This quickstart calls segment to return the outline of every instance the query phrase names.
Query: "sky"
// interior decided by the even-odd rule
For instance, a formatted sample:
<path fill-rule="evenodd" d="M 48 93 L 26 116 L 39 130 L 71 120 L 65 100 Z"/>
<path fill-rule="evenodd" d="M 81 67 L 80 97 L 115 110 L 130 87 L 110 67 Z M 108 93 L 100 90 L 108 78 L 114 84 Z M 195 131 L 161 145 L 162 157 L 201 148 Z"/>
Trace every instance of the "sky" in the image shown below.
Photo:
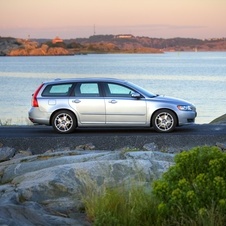
<path fill-rule="evenodd" d="M 92 35 L 127 34 L 131 34 L 135 36 L 145 36 L 153 38 L 173 38 L 177 37 L 206 39 L 213 38 L 226 38 L 226 0 L 0 0 L 0 37 L 30 38 L 46 38 L 51 39 L 57 36 L 63 39 L 78 38 L 87 38 Z"/>

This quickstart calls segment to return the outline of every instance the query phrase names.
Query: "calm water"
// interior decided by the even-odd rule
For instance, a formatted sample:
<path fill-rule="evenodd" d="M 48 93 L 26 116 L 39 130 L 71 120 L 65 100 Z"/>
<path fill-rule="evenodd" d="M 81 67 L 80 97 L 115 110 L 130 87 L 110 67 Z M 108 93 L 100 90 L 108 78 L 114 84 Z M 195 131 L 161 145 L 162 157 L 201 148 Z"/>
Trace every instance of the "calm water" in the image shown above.
<path fill-rule="evenodd" d="M 88 77 L 112 77 L 126 79 L 144 87 L 154 93 L 186 99 L 196 105 L 198 113 L 196 123 L 208 123 L 215 118 L 220 116 L 226 113 L 226 52 L 217 52 L 201 53 L 176 53 L 154 54 L 122 54 L 90 55 L 47 57 L 0 57 L 0 124 L 9 124 L 24 125 L 28 124 L 27 113 L 30 107 L 31 95 L 41 82 L 47 80 L 57 78 Z"/>

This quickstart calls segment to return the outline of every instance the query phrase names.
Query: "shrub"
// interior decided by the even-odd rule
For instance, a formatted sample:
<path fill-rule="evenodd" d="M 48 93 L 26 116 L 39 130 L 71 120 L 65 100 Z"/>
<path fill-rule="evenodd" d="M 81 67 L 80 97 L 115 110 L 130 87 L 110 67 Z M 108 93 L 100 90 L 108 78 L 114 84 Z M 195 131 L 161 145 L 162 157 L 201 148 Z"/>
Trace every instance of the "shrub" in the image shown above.
<path fill-rule="evenodd" d="M 67 48 L 66 44 L 64 42 L 56 43 L 55 44 L 50 41 L 48 42 L 44 43 L 50 47 L 56 47 Z"/>
<path fill-rule="evenodd" d="M 160 203 L 158 206 L 159 215 L 161 220 L 167 225 L 222 225 L 226 225 L 226 172 L 225 168 L 226 164 L 226 154 L 221 152 L 217 147 L 211 147 L 206 146 L 195 148 L 189 151 L 183 152 L 175 156 L 175 165 L 171 167 L 168 171 L 163 174 L 162 178 L 153 184 L 153 192 L 158 199 Z"/>
<path fill-rule="evenodd" d="M 189 151 L 183 152 L 175 156 L 175 165 L 171 167 L 168 171 L 163 174 L 162 178 L 156 181 L 152 185 L 152 190 L 146 185 L 138 185 L 139 181 L 124 185 L 116 185 L 110 188 L 104 185 L 99 186 L 93 181 L 83 176 L 84 182 L 84 186 L 82 198 L 87 215 L 94 225 L 103 226 L 101 225 L 118 226 L 124 225 L 127 226 L 172 226 L 176 225 L 191 226 L 222 226 L 226 225 L 226 173 L 225 169 L 226 163 L 226 153 L 221 152 L 217 147 L 209 147 L 208 146 L 195 148 Z"/>

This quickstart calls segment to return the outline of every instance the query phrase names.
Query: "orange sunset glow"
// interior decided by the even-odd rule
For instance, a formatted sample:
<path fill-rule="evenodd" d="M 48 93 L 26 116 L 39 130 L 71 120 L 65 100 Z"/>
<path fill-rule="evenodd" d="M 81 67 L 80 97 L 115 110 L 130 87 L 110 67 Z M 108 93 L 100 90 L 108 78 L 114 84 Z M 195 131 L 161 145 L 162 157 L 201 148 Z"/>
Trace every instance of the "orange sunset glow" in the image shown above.
<path fill-rule="evenodd" d="M 88 37 L 94 34 L 132 34 L 136 36 L 144 36 L 162 38 L 184 37 L 195 38 L 219 38 L 226 37 L 226 15 L 225 11 L 226 7 L 226 0 L 220 0 L 155 0 L 56 0 L 0 0 L 0 36 L 8 36 L 22 38 L 52 38 L 56 36 L 63 38 L 69 38 Z"/>

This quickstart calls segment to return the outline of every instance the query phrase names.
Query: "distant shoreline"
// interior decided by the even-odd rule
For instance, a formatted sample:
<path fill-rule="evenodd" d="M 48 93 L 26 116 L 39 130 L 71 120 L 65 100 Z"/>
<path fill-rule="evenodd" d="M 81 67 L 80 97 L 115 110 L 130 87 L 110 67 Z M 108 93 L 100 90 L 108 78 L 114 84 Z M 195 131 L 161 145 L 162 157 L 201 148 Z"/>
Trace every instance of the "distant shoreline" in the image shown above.
<path fill-rule="evenodd" d="M 226 52 L 226 38 L 218 39 L 204 39 L 206 40 L 187 38 L 178 38 L 166 39 L 143 37 L 136 37 L 132 35 L 95 35 L 88 38 L 67 39 L 63 40 L 57 37 L 53 40 L 45 39 L 19 39 L 7 37 L 0 37 L 0 56 L 50 56 L 67 55 L 104 54 L 152 54 L 168 52 Z"/>

